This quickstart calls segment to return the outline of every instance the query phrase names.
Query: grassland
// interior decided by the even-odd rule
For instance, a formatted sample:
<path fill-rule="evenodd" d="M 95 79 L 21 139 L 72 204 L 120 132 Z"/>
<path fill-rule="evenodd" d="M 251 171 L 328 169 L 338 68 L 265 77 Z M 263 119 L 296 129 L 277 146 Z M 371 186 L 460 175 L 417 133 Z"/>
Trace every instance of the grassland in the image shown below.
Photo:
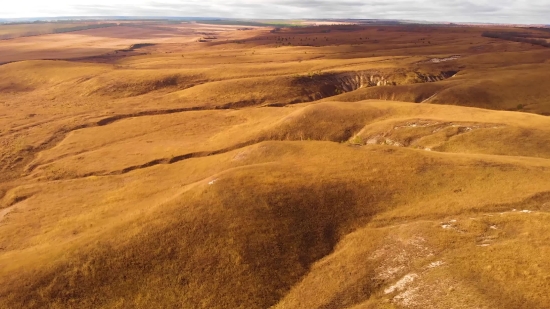
<path fill-rule="evenodd" d="M 112 23 L 88 22 L 49 22 L 45 23 L 37 22 L 35 23 L 26 23 L 4 24 L 0 24 L 0 40 L 14 39 L 15 38 L 30 36 L 36 36 L 48 34 L 69 32 L 115 26 L 118 24 Z"/>
<path fill-rule="evenodd" d="M 0 52 L 0 163 L 0 308 L 548 308 L 550 283 L 550 120 L 549 49 L 541 46 L 486 37 L 482 33 L 520 31 L 538 35 L 539 30 L 493 27 L 346 25 L 283 28 L 193 24 L 157 24 L 132 22 L 121 26 L 6 40 Z"/>

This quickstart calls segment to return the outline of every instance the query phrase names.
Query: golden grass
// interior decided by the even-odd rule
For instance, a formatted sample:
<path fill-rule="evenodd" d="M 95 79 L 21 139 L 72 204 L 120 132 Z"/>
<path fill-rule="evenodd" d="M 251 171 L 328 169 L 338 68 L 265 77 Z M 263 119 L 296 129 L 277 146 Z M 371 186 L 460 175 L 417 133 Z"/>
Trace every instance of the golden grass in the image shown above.
<path fill-rule="evenodd" d="M 144 47 L 143 54 L 118 52 L 76 61 L 23 61 L 0 66 L 0 162 L 0 308 L 476 308 L 545 308 L 549 302 L 548 231 L 550 204 L 550 120 L 544 115 L 548 110 L 546 78 L 548 51 L 536 46 L 481 38 L 484 27 L 327 27 L 286 29 L 273 33 L 263 27 L 239 32 L 230 27 L 189 24 L 139 28 L 125 26 L 90 31 L 85 39 L 68 34 L 55 36 L 66 39 L 60 46 L 80 46 L 86 42 L 101 42 L 109 51 L 150 39 L 158 45 Z M 17 55 L 24 60 L 48 58 L 51 37 L 36 37 L 37 48 Z M 30 38 L 0 47 L 0 53 L 17 54 Z M 215 31 L 220 38 L 210 43 L 196 42 L 199 32 Z M 371 77 L 397 83 L 375 87 L 364 82 Z M 446 72 L 458 72 L 455 76 L 438 81 L 429 80 Z M 73 51 L 68 54 L 86 57 L 98 51 Z M 431 60 L 458 54 L 462 57 L 438 63 Z"/>
<path fill-rule="evenodd" d="M 63 212 L 61 204 L 53 209 L 38 208 L 24 216 L 10 215 L 2 233 L 6 249 L 21 254 L 33 247 L 40 251 L 48 247 L 46 239 L 57 239 L 55 249 L 49 256 L 74 251 L 75 261 L 57 264 L 50 273 L 34 274 L 34 278 L 45 276 L 45 282 L 60 282 L 50 285 L 43 296 L 25 292 L 28 298 L 27 306 L 42 306 L 50 300 L 62 306 L 71 304 L 88 307 L 91 300 L 111 306 L 115 295 L 129 301 L 133 299 L 139 307 L 157 301 L 188 306 L 197 306 L 211 295 L 211 287 L 215 286 L 218 292 L 204 307 L 262 307 L 273 304 L 307 271 L 308 265 L 327 254 L 342 236 L 367 223 L 375 213 L 382 212 L 378 220 L 389 221 L 423 217 L 435 218 L 492 208 L 486 203 L 506 203 L 512 200 L 508 192 L 522 192 L 524 197 L 545 189 L 544 180 L 549 176 L 539 168 L 505 163 L 497 158 L 486 159 L 455 157 L 411 150 L 375 146 L 371 149 L 358 149 L 342 144 L 311 142 L 289 144 L 261 144 L 252 148 L 245 168 L 235 169 L 210 177 L 182 193 L 173 195 L 184 183 L 171 181 L 187 169 L 188 163 L 177 164 L 154 177 L 131 173 L 119 180 L 118 189 L 112 187 L 113 182 L 106 179 L 90 187 L 94 179 L 52 183 L 42 192 L 51 192 L 51 197 L 40 194 L 28 200 L 37 202 L 59 196 L 68 209 Z M 185 295 L 176 293 L 179 288 L 164 280 L 176 280 L 175 274 L 184 274 L 189 290 Z M 39 230 L 24 231 L 13 221 L 20 217 L 29 228 L 33 219 L 29 215 L 42 218 Z M 35 259 L 21 259 L 8 255 L 24 264 L 14 264 L 9 268 L 20 273 L 19 283 L 28 280 L 20 268 Z M 157 185 L 135 195 L 127 190 L 138 192 L 154 178 Z M 99 206 L 107 201 L 120 205 L 133 205 L 129 208 Z M 9 290 L 23 287 L 16 281 L 9 284 Z M 158 196 L 174 195 L 173 199 L 162 202 Z M 239 150 L 223 156 L 237 158 Z M 160 279 L 155 288 L 145 283 Z M 158 276 L 161 269 L 174 274 Z M 210 159 L 205 162 L 194 162 L 195 167 L 215 160 Z M 161 193 L 152 194 L 151 189 L 165 191 Z M 116 199 L 104 200 L 115 193 Z M 99 235 L 111 235 L 109 241 Z M 76 282 L 67 288 L 64 282 Z M 42 290 L 40 284 L 31 290 Z M 484 166 L 483 173 L 479 175 L 480 166 Z M 142 273 L 138 278 L 131 273 Z M 330 164 L 338 159 L 339 165 Z"/>
<path fill-rule="evenodd" d="M 86 26 L 94 24 L 95 23 L 61 23 L 58 22 L 54 23 L 39 23 L 17 24 L 4 24 L 0 25 L 0 38 L 5 39 L 10 39 L 19 37 L 24 36 L 33 36 L 54 33 L 54 31 L 63 29 Z"/>

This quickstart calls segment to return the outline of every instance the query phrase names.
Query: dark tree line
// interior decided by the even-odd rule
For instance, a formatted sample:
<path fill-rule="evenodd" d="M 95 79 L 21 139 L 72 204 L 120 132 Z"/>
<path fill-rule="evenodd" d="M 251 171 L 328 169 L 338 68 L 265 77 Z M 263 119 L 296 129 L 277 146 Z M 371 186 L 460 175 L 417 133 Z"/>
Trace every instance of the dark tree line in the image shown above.
<path fill-rule="evenodd" d="M 533 35 L 529 33 L 511 32 L 484 32 L 482 35 L 483 37 L 506 40 L 509 41 L 527 43 L 537 45 L 545 47 L 550 47 L 550 43 L 545 40 L 546 39 L 536 38 L 532 37 Z"/>
<path fill-rule="evenodd" d="M 54 28 L 53 33 L 63 33 L 79 31 L 86 30 L 102 28 L 113 27 L 118 25 L 115 23 L 103 23 L 101 24 L 94 24 L 79 26 L 64 28 L 55 29 Z"/>

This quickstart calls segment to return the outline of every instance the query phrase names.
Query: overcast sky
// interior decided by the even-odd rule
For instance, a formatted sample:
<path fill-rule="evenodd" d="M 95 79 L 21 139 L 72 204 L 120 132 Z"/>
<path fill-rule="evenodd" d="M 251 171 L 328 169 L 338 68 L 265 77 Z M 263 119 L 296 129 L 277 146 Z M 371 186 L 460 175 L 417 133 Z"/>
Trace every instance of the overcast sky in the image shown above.
<path fill-rule="evenodd" d="M 214 17 L 291 19 L 310 18 L 410 19 L 415 20 L 461 22 L 477 22 L 550 24 L 550 0 L 363 0 L 309 0 L 305 1 L 293 0 L 47 0 L 3 0 L 0 9 L 0 18 L 75 16 L 155 16 Z"/>

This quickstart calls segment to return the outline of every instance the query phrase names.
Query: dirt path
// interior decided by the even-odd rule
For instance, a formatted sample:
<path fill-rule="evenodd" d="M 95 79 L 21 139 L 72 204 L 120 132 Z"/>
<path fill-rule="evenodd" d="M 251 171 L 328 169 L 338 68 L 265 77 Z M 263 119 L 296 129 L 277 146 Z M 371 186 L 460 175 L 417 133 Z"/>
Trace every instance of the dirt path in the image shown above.
<path fill-rule="evenodd" d="M 434 93 L 433 95 L 426 99 L 421 102 L 422 103 L 426 103 L 436 96 L 439 92 Z"/>

